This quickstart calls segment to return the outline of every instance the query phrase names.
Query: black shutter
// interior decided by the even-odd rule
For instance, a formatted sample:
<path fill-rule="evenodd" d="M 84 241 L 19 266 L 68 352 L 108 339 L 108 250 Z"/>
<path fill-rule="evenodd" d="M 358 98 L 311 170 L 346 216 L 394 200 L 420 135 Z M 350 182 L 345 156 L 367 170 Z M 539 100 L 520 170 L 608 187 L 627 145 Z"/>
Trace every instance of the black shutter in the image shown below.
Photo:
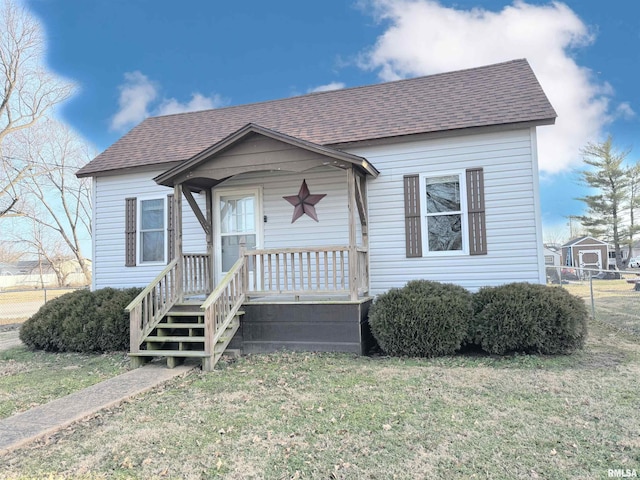
<path fill-rule="evenodd" d="M 468 210 L 469 246 L 471 255 L 482 255 L 487 254 L 486 234 L 485 213 L 484 181 L 483 168 L 466 169 L 467 198 Z"/>
<path fill-rule="evenodd" d="M 136 241 L 137 219 L 137 198 L 125 198 L 125 266 L 130 267 L 136 266 Z"/>
<path fill-rule="evenodd" d="M 419 175 L 408 175 L 404 176 L 404 195 L 405 219 L 406 258 L 422 257 L 421 219 L 420 212 L 420 194 Z"/>
<path fill-rule="evenodd" d="M 168 258 L 168 262 L 170 262 L 174 259 L 175 255 L 175 232 L 174 223 L 175 225 L 174 216 L 174 195 L 170 193 L 167 197 L 167 232 Z"/>

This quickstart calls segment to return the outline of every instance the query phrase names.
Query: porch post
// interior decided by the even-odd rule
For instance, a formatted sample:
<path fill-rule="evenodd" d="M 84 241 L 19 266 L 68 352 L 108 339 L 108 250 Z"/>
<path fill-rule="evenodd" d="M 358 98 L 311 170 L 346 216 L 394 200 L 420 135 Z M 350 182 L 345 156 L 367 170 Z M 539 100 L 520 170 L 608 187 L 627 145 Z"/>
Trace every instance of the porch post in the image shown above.
<path fill-rule="evenodd" d="M 174 214 L 175 236 L 175 253 L 177 261 L 176 268 L 176 274 L 175 285 L 178 302 L 182 302 L 184 300 L 183 293 L 184 292 L 183 287 L 183 253 L 182 234 L 183 230 L 182 213 L 182 201 L 183 189 L 182 184 L 176 184 L 174 187 Z"/>
<path fill-rule="evenodd" d="M 213 196 L 211 188 L 207 188 L 205 192 L 206 212 L 206 218 L 210 228 L 206 233 L 207 252 L 209 267 L 209 294 L 213 291 L 214 287 L 215 275 L 214 251 L 213 242 Z"/>
<path fill-rule="evenodd" d="M 369 252 L 369 241 L 368 224 L 369 220 L 368 213 L 368 205 L 366 191 L 366 176 L 360 172 L 357 172 L 356 178 L 356 200 L 359 211 L 360 217 L 362 237 L 362 246 L 365 251 L 363 257 L 358 253 L 358 269 L 360 277 L 359 282 L 363 289 L 363 294 L 368 294 L 370 281 L 369 276 L 369 263 L 370 259 Z"/>
<path fill-rule="evenodd" d="M 349 234 L 348 258 L 349 270 L 349 282 L 350 298 L 353 302 L 358 299 L 358 278 L 356 242 L 356 192 L 355 188 L 356 174 L 352 165 L 347 171 L 347 178 L 348 212 Z"/>

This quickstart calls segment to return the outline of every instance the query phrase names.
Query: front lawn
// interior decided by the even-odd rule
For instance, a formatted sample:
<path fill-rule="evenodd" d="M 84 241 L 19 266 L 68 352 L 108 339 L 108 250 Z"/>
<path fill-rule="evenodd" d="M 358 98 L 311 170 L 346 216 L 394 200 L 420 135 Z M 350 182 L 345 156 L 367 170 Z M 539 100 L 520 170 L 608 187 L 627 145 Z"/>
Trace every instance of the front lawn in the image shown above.
<path fill-rule="evenodd" d="M 54 354 L 43 352 L 33 352 L 22 346 L 11 349 L 0 353 L 0 419 L 42 404 L 69 394 L 125 372 L 129 369 L 129 358 L 123 353 L 96 355 L 69 353 Z"/>
<path fill-rule="evenodd" d="M 599 324 L 593 324 L 585 350 L 568 357 L 513 356 L 505 358 L 485 356 L 455 356 L 427 360 L 359 357 L 335 354 L 279 354 L 243 357 L 210 373 L 194 373 L 46 439 L 5 456 L 0 464 L 0 478 L 161 478 L 376 479 L 455 478 L 504 479 L 524 478 L 557 479 L 571 478 L 592 479 L 607 478 L 609 469 L 635 469 L 640 475 L 640 417 L 638 413 L 638 379 L 640 375 L 640 346 L 633 337 L 626 337 Z"/>

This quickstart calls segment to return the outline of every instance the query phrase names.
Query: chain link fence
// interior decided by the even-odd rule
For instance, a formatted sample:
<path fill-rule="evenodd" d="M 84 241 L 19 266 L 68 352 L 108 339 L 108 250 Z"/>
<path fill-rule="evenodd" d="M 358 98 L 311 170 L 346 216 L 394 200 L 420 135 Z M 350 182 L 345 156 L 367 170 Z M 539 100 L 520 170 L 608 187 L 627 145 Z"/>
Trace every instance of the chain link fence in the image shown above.
<path fill-rule="evenodd" d="M 35 313 L 48 301 L 79 288 L 50 288 L 36 289 L 32 288 L 28 289 L 21 289 L 0 291 L 0 326 L 14 325 L 23 322 Z"/>
<path fill-rule="evenodd" d="M 617 329 L 640 337 L 640 269 L 628 269 L 624 271 L 583 269 L 568 267 L 555 266 L 546 268 L 547 278 L 547 283 L 561 286 L 573 294 L 583 298 L 595 320 L 612 326 Z"/>

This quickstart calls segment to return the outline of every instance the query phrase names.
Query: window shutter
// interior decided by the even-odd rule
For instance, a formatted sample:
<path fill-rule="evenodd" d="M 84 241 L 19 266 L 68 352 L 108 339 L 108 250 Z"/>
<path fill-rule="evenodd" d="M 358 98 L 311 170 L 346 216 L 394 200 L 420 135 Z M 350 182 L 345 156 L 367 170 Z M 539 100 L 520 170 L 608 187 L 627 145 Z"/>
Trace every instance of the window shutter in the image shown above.
<path fill-rule="evenodd" d="M 136 266 L 136 240 L 137 218 L 137 198 L 126 198 L 125 201 L 125 266 L 130 267 Z"/>
<path fill-rule="evenodd" d="M 168 256 L 168 262 L 170 262 L 174 259 L 175 255 L 175 239 L 174 216 L 174 195 L 170 193 L 167 197 L 167 234 Z"/>
<path fill-rule="evenodd" d="M 420 194 L 419 175 L 404 175 L 404 194 L 405 218 L 406 258 L 422 257 L 421 219 L 420 214 Z"/>
<path fill-rule="evenodd" d="M 466 172 L 467 195 L 468 211 L 469 235 L 469 247 L 471 255 L 482 255 L 487 254 L 485 217 L 484 181 L 483 168 L 467 169 Z"/>

